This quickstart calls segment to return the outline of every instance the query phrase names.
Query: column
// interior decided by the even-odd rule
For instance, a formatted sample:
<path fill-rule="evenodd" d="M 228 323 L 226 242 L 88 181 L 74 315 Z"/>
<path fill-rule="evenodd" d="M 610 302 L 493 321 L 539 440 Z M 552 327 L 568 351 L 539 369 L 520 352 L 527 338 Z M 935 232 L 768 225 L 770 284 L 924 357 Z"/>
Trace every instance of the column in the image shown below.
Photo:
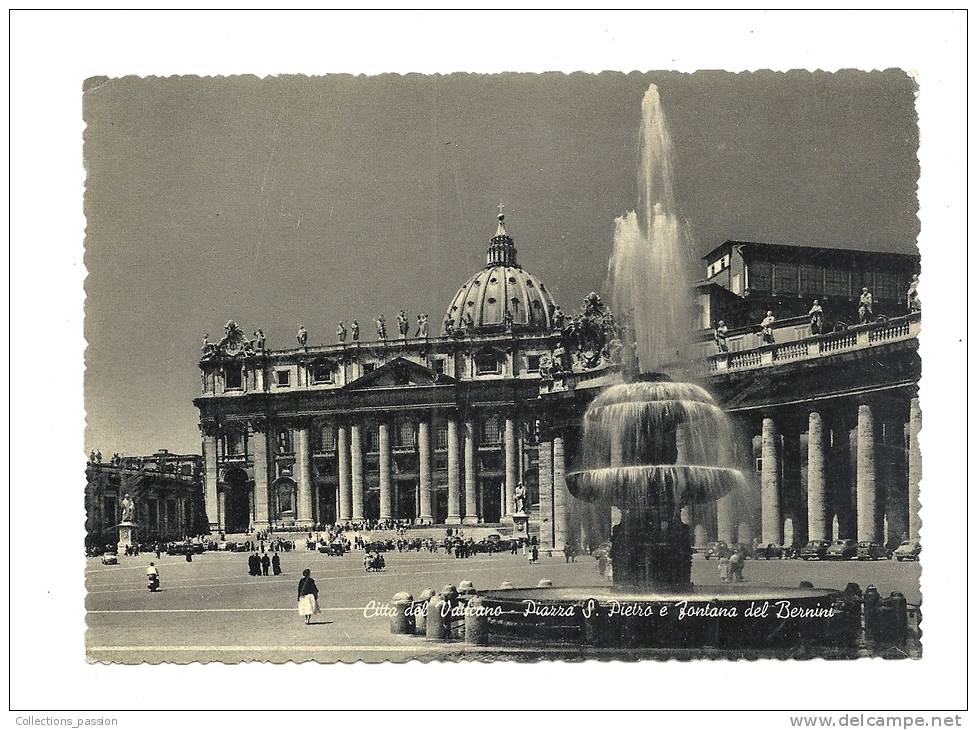
<path fill-rule="evenodd" d="M 514 491 L 519 480 L 517 441 L 517 424 L 514 416 L 510 415 L 505 418 L 504 437 L 505 478 L 503 508 L 501 514 L 511 522 L 511 516 L 515 511 Z"/>
<path fill-rule="evenodd" d="M 717 530 L 717 540 L 733 546 L 736 542 L 736 518 L 734 489 L 719 499 L 716 504 Z M 718 446 L 720 466 L 729 467 L 741 467 L 734 456 L 734 440 L 738 435 L 737 426 L 731 423 L 726 438 L 721 440 Z"/>
<path fill-rule="evenodd" d="M 251 435 L 251 447 L 254 465 L 255 528 L 261 530 L 267 529 L 269 525 L 269 493 L 268 470 L 267 433 L 263 430 L 253 427 Z"/>
<path fill-rule="evenodd" d="M 761 473 L 761 538 L 764 544 L 772 543 L 779 545 L 783 543 L 783 527 L 781 507 L 781 471 L 779 441 L 780 437 L 776 424 L 772 418 L 765 417 L 762 424 L 761 445 L 762 468 Z"/>
<path fill-rule="evenodd" d="M 352 518 L 352 489 L 349 434 L 349 428 L 347 424 L 341 422 L 337 427 L 338 474 L 339 480 L 337 521 L 344 522 Z"/>
<path fill-rule="evenodd" d="M 215 532 L 219 530 L 219 525 L 224 523 L 220 520 L 221 513 L 218 492 L 217 437 L 213 434 L 205 434 L 202 443 L 202 448 L 204 464 L 205 511 L 210 531 Z"/>
<path fill-rule="evenodd" d="M 810 411 L 808 420 L 807 496 L 808 518 L 808 540 L 829 540 L 827 520 L 826 479 L 825 434 L 822 413 L 815 411 Z"/>
<path fill-rule="evenodd" d="M 431 430 L 431 422 L 427 416 L 423 416 L 418 424 L 419 477 L 418 506 L 418 519 L 421 524 L 433 524 L 432 481 L 431 457 L 432 453 Z"/>
<path fill-rule="evenodd" d="M 390 424 L 386 421 L 380 421 L 378 425 L 379 457 L 379 507 L 381 520 L 393 519 L 392 506 L 393 497 L 390 431 Z"/>
<path fill-rule="evenodd" d="M 219 493 L 219 513 L 218 517 L 219 523 L 219 531 L 224 531 L 226 528 L 226 493 L 222 489 Z"/>
<path fill-rule="evenodd" d="M 309 439 L 309 428 L 306 424 L 295 430 L 296 446 L 295 478 L 298 489 L 296 509 L 296 524 L 300 526 L 310 526 L 312 522 L 313 511 L 312 506 L 312 484 Z"/>
<path fill-rule="evenodd" d="M 478 506 L 478 480 L 476 464 L 477 455 L 476 450 L 475 430 L 476 426 L 474 420 L 466 419 L 464 425 L 464 435 L 465 441 L 464 445 L 465 493 L 465 512 L 463 524 L 468 525 L 478 524 L 480 518 Z"/>
<path fill-rule="evenodd" d="M 351 482 L 351 519 L 355 521 L 362 521 L 364 517 L 364 501 L 365 495 L 361 425 L 356 422 L 350 424 L 350 466 L 351 472 L 350 476 Z"/>
<path fill-rule="evenodd" d="M 460 459 L 459 426 L 457 416 L 451 415 L 447 417 L 447 464 L 448 498 L 446 524 L 461 524 L 460 485 Z"/>
<path fill-rule="evenodd" d="M 858 407 L 857 426 L 856 487 L 857 541 L 878 541 L 877 518 L 878 498 L 876 478 L 875 439 L 875 421 L 873 411 L 869 405 L 863 404 Z"/>
<path fill-rule="evenodd" d="M 554 550 L 561 550 L 565 547 L 568 536 L 568 491 L 565 479 L 565 462 L 564 439 L 562 435 L 555 435 L 552 442 L 553 464 L 553 546 Z"/>
<path fill-rule="evenodd" d="M 781 453 L 780 457 L 781 473 L 781 499 L 780 510 L 783 523 L 783 544 L 793 546 L 805 544 L 804 535 L 806 524 L 803 513 L 806 509 L 806 500 L 802 505 L 802 477 L 801 473 L 804 468 L 802 461 L 800 425 L 796 419 L 786 415 L 780 422 L 780 437 Z"/>
<path fill-rule="evenodd" d="M 679 423 L 676 427 L 675 433 L 676 455 L 676 464 L 691 464 L 690 443 L 690 436 L 684 423 Z M 691 528 L 694 519 L 692 505 L 687 505 L 682 507 L 680 517 L 681 521 Z"/>
<path fill-rule="evenodd" d="M 539 515 L 540 548 L 550 549 L 554 546 L 553 523 L 553 444 L 551 440 L 545 440 L 541 437 L 538 448 Z"/>
<path fill-rule="evenodd" d="M 920 484 L 922 473 L 922 464 L 919 437 L 921 426 L 921 410 L 918 398 L 913 398 L 910 403 L 909 430 L 908 482 L 909 520 L 909 535 L 911 540 L 919 540 L 921 523 L 920 518 Z"/>

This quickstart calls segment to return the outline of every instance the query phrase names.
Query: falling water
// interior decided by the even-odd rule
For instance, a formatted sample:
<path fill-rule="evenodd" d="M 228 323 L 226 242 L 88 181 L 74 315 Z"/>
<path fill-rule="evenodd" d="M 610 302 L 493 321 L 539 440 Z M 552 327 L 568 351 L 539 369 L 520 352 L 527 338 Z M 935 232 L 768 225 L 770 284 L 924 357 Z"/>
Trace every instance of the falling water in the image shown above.
<path fill-rule="evenodd" d="M 680 511 L 696 519 L 691 509 L 742 491 L 743 476 L 729 465 L 732 442 L 728 419 L 707 391 L 698 385 L 674 382 L 661 373 L 607 388 L 591 402 L 584 416 L 582 467 L 566 476 L 569 489 L 576 498 L 593 503 L 609 503 L 618 508 L 620 521 L 613 537 L 616 582 L 629 586 L 682 585 L 689 581 L 691 546 L 686 537 L 690 527 L 679 520 Z M 657 88 L 651 84 L 642 101 L 638 207 L 616 220 L 613 251 L 608 266 L 608 284 L 614 309 L 631 316 L 641 368 L 666 373 L 670 366 L 683 364 L 689 329 L 692 247 L 687 225 L 677 213 L 672 184 L 672 147 Z"/>
<path fill-rule="evenodd" d="M 692 281 L 694 251 L 688 225 L 680 216 L 674 201 L 672 164 L 673 150 L 657 87 L 652 83 L 643 97 L 639 145 L 638 208 L 616 219 L 612 254 L 609 261 L 607 286 L 614 311 L 631 314 L 641 369 L 658 371 L 667 370 L 668 365 L 682 361 L 690 323 L 689 291 Z"/>

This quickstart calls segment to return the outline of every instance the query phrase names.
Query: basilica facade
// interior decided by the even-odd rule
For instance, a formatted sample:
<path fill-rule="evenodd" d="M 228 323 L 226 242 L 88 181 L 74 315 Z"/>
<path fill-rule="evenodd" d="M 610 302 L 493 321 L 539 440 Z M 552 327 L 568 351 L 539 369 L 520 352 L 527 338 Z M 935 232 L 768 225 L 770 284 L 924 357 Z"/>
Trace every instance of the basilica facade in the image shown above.
<path fill-rule="evenodd" d="M 367 520 L 407 520 L 414 524 L 465 525 L 512 522 L 517 494 L 526 493 L 526 508 L 535 525 L 544 522 L 550 531 L 566 529 L 569 507 L 564 486 L 558 499 L 552 494 L 553 448 L 540 435 L 553 410 L 541 396 L 543 385 L 575 369 L 595 373 L 618 369 L 622 351 L 612 316 L 594 294 L 576 317 L 565 316 L 542 281 L 520 265 L 515 244 L 500 213 L 496 233 L 489 241 L 485 266 L 472 275 L 449 302 L 437 332 L 428 332 L 426 317 L 418 318 L 417 329 L 406 327 L 403 313 L 391 333 L 381 320 L 371 341 L 359 340 L 358 323 L 338 328 L 336 345 L 309 346 L 301 329 L 294 349 L 266 350 L 261 334 L 248 339 L 234 321 L 228 323 L 220 343 L 205 342 L 200 363 L 202 394 L 194 401 L 200 412 L 206 511 L 211 531 L 238 532 L 251 528 L 306 529 L 317 524 Z"/>

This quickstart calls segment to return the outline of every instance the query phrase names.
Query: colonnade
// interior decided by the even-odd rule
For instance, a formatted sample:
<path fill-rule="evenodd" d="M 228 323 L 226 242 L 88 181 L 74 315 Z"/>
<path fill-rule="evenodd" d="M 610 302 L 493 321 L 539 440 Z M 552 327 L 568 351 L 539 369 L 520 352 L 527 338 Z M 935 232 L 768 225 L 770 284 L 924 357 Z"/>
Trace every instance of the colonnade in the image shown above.
<path fill-rule="evenodd" d="M 919 485 L 921 474 L 919 439 L 921 416 L 918 399 L 878 398 L 872 399 L 849 399 L 828 405 L 810 404 L 802 411 L 798 407 L 734 415 L 734 463 L 747 475 L 747 488 L 717 502 L 715 532 L 717 539 L 730 543 L 750 541 L 759 512 L 759 537 L 764 544 L 798 544 L 811 540 L 849 539 L 890 543 L 904 539 L 919 539 Z M 759 475 L 754 458 L 759 452 Z M 759 493 L 758 505 L 751 495 Z"/>

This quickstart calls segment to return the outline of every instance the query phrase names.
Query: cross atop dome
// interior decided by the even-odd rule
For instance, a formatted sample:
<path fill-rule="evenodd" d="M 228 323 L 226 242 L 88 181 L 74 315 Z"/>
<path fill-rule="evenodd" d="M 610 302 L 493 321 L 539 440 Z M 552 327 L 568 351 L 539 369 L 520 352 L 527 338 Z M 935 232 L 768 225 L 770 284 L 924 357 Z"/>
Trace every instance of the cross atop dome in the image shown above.
<path fill-rule="evenodd" d="M 503 204 L 499 202 L 498 207 L 498 226 L 495 234 L 490 241 L 487 258 L 487 265 L 499 265 L 516 266 L 516 251 L 513 240 L 507 232 L 504 222 L 505 217 Z"/>
<path fill-rule="evenodd" d="M 495 236 L 497 237 L 502 236 L 507 236 L 507 234 L 504 223 L 505 215 L 504 216 L 503 204 L 500 202 L 498 205 L 498 215 L 497 217 L 499 222 Z"/>

